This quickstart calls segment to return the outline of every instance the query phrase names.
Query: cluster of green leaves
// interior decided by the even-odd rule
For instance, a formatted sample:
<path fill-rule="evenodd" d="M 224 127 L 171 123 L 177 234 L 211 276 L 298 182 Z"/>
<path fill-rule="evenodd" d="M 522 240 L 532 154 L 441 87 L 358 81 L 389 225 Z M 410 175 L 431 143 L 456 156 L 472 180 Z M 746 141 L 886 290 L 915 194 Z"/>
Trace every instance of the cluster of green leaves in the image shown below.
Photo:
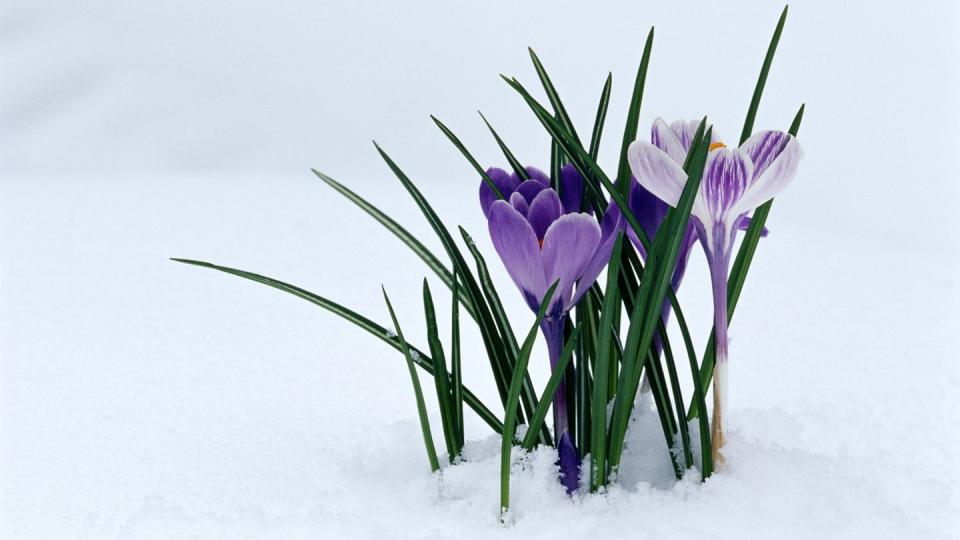
<path fill-rule="evenodd" d="M 484 259 L 466 230 L 459 228 L 460 236 L 475 264 L 473 272 L 456 241 L 420 190 L 378 144 L 377 151 L 414 201 L 442 244 L 448 263 L 436 255 L 395 220 L 333 178 L 314 169 L 319 178 L 371 216 L 410 248 L 452 293 L 449 358 L 441 342 L 433 297 L 426 278 L 423 283 L 423 302 L 429 354 L 407 342 L 385 290 L 384 297 L 394 330 L 390 330 L 331 300 L 292 285 L 257 274 L 200 261 L 181 259 L 175 261 L 214 269 L 277 288 L 325 308 L 373 334 L 401 353 L 408 366 L 431 470 L 440 468 L 416 366 L 432 376 L 449 463 L 453 464 L 461 455 L 464 443 L 464 405 L 474 411 L 494 432 L 502 434 L 501 509 L 509 509 L 509 484 L 513 445 L 529 450 L 540 444 L 553 444 L 545 421 L 553 397 L 560 384 L 569 384 L 569 422 L 582 455 L 590 454 L 589 487 L 594 492 L 616 478 L 636 397 L 643 380 L 647 379 L 677 479 L 695 464 L 689 423 L 695 419 L 699 435 L 700 473 L 705 480 L 712 472 L 709 426 L 705 413 L 705 394 L 711 380 L 713 364 L 713 337 L 699 363 L 685 317 L 670 283 L 709 150 L 711 130 L 702 119 L 683 168 L 689 177 L 677 207 L 669 211 L 655 238 L 649 239 L 626 203 L 631 181 L 626 149 L 637 137 L 640 111 L 654 35 L 653 28 L 648 34 L 634 84 L 621 144 L 616 178 L 609 178 L 597 163 L 612 87 L 612 75 L 606 77 L 588 145 L 584 146 L 543 64 L 531 49 L 530 57 L 549 104 L 547 109 L 515 78 L 502 77 L 519 94 L 551 138 L 551 180 L 559 190 L 559 170 L 566 163 L 572 164 L 585 180 L 584 207 L 600 220 L 610 201 L 616 204 L 648 254 L 644 265 L 631 243 L 618 236 L 603 287 L 596 283 L 574 311 L 567 328 L 567 340 L 559 362 L 540 395 L 535 392 L 527 369 L 543 308 L 521 344 L 517 342 Z M 461 368 L 459 308 L 469 313 L 479 331 L 504 413 L 499 418 L 464 385 Z M 728 317 L 732 317 L 772 202 L 756 209 L 730 273 Z M 665 325 L 665 305 L 675 314 L 694 388 L 688 407 L 681 393 L 680 374 Z M 772 38 L 745 121 L 741 143 L 749 137 L 787 12 L 785 7 Z M 437 118 L 430 117 L 498 197 L 503 197 L 483 168 L 454 133 Z M 484 121 L 513 171 L 525 180 L 527 171 L 485 116 Z M 789 130 L 796 136 L 803 113 L 802 106 Z M 522 440 L 516 438 L 518 424 L 528 424 Z"/>

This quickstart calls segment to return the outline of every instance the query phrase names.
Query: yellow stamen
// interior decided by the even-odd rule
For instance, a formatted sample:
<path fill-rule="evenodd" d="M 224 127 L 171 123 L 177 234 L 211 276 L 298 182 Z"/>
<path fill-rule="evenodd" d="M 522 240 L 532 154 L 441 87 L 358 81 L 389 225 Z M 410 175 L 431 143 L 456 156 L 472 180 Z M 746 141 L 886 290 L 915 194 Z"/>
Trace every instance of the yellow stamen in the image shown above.
<path fill-rule="evenodd" d="M 711 151 L 715 150 L 719 148 L 726 148 L 725 144 L 721 142 L 714 142 L 716 143 L 711 143 L 709 147 L 709 151 Z"/>

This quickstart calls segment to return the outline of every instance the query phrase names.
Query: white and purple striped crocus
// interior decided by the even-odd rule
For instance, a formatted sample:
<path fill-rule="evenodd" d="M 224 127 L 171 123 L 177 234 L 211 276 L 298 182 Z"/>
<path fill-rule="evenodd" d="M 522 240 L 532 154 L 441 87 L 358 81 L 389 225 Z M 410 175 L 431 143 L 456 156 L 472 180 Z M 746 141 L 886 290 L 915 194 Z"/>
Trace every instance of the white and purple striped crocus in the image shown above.
<path fill-rule="evenodd" d="M 729 149 L 721 142 L 712 142 L 700 188 L 693 205 L 691 218 L 707 257 L 713 289 L 716 354 L 714 376 L 714 405 L 712 435 L 714 459 L 722 462 L 719 450 L 723 447 L 727 391 L 728 350 L 727 343 L 727 280 L 735 233 L 744 224 L 749 212 L 776 196 L 793 179 L 801 154 L 799 143 L 789 134 L 777 131 L 763 131 L 752 136 L 736 149 Z M 659 145 L 636 141 L 628 148 L 628 159 L 633 174 L 641 185 L 666 204 L 676 207 L 687 177 L 681 165 L 686 153 L 677 152 L 683 140 L 664 144 L 661 140 Z M 674 130 L 658 132 L 663 136 L 680 138 Z M 655 140 L 658 133 L 655 125 Z"/>
<path fill-rule="evenodd" d="M 684 121 L 680 120 L 667 124 L 662 118 L 656 118 L 651 129 L 651 144 L 664 152 L 678 165 L 682 167 L 690 148 L 691 142 L 699 126 L 700 120 Z M 633 175 L 628 201 L 629 208 L 648 237 L 652 241 L 665 218 L 669 206 L 637 181 Z M 697 239 L 696 227 L 692 221 L 688 225 L 681 243 L 674 272 L 671 281 L 672 289 L 677 290 L 683 278 L 691 250 Z M 632 228 L 626 226 L 628 235 L 642 257 L 646 260 L 646 252 Z M 750 218 L 745 216 L 736 226 L 744 231 L 749 226 Z M 714 129 L 711 142 L 718 145 L 720 138 Z M 760 236 L 767 236 L 767 228 L 763 228 Z M 668 312 L 668 303 L 664 312 Z"/>
<path fill-rule="evenodd" d="M 562 168 L 559 180 L 560 194 L 550 186 L 549 176 L 532 166 L 526 169 L 529 179 L 522 181 L 519 176 L 494 167 L 486 172 L 504 197 L 500 200 L 484 181 L 480 186 L 480 203 L 488 222 L 492 242 L 507 271 L 520 291 L 531 310 L 537 312 L 548 288 L 554 283 L 559 283 L 540 327 L 548 346 L 552 370 L 556 368 L 564 342 L 564 328 L 568 313 L 589 289 L 608 262 L 616 236 L 616 218 L 608 211 L 600 225 L 589 213 L 581 212 L 583 180 L 571 165 Z M 569 429 L 565 384 L 561 382 L 553 400 L 554 430 L 559 456 L 562 483 L 570 494 L 579 486 L 580 457 Z"/>

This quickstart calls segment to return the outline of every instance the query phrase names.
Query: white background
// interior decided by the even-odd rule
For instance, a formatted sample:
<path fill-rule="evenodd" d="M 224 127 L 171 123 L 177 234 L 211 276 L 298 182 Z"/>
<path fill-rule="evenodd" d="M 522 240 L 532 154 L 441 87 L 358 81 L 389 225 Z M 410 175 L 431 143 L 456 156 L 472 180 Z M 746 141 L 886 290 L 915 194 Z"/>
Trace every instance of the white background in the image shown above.
<path fill-rule="evenodd" d="M 4 537 L 288 537 L 326 535 L 439 537 L 459 531 L 496 535 L 495 479 L 482 468 L 451 503 L 428 482 L 406 373 L 398 357 L 370 337 L 316 308 L 255 285 L 165 261 L 170 255 L 205 259 L 277 276 L 348 304 L 382 322 L 386 319 L 378 285 L 389 288 L 413 341 L 422 341 L 418 287 L 427 270 L 391 236 L 309 174 L 314 166 L 356 189 L 438 249 L 424 222 L 369 143 L 375 138 L 424 190 L 450 225 L 463 224 L 484 248 L 518 330 L 531 319 L 492 253 L 475 197 L 476 175 L 427 117 L 444 119 L 483 163 L 504 163 L 475 110 L 482 110 L 523 161 L 548 166 L 548 139 L 520 99 L 497 75 L 509 74 L 537 89 L 525 47 L 536 48 L 582 134 L 589 133 L 604 77 L 612 70 L 615 84 L 600 163 L 612 169 L 635 71 L 649 26 L 657 31 L 641 115 L 641 136 L 653 120 L 708 116 L 728 142 L 736 142 L 766 46 L 782 6 L 771 2 L 487 2 L 468 5 L 439 2 L 55 2 L 7 0 L 0 8 L 0 529 Z M 567 508 L 559 496 L 551 513 L 522 502 L 516 533 L 529 538 L 544 522 L 572 529 L 605 512 L 623 527 L 668 537 L 707 534 L 679 517 L 698 505 L 708 521 L 731 520 L 719 537 L 904 536 L 951 537 L 958 509 L 956 452 L 960 257 L 957 156 L 960 115 L 960 24 L 956 3 L 794 2 L 755 127 L 785 129 L 801 103 L 808 105 L 800 135 L 805 155 L 795 182 L 777 201 L 732 330 L 732 450 L 745 456 L 723 479 L 685 494 L 625 485 L 626 496 Z M 705 266 L 697 252 L 680 296 L 701 342 L 710 318 Z M 468 351 L 467 381 L 491 403 L 497 399 L 482 355 Z M 487 435 L 475 421 L 472 438 Z"/>

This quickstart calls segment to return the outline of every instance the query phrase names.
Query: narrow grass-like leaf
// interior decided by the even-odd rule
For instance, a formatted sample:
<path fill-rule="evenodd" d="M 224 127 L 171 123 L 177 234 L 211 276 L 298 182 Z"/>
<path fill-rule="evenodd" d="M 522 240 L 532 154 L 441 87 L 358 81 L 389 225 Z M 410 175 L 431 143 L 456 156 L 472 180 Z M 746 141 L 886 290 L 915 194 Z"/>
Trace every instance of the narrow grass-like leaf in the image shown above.
<path fill-rule="evenodd" d="M 783 30 L 788 11 L 789 6 L 785 6 L 778 21 L 775 31 L 772 37 L 762 65 L 760 73 L 748 110 L 740 140 L 741 145 L 749 138 L 752 133 L 755 120 L 759 105 L 776 50 Z"/>
<path fill-rule="evenodd" d="M 479 282 L 492 313 L 495 322 L 501 334 L 504 338 L 505 345 L 509 348 L 512 358 L 516 358 L 519 353 L 519 348 L 516 342 L 514 333 L 492 280 L 484 258 L 477 248 L 475 242 L 463 227 L 458 227 L 466 246 L 475 260 Z M 528 374 L 524 376 L 523 391 L 521 395 L 522 404 L 529 417 L 537 405 L 536 394 Z M 550 444 L 550 437 L 549 430 L 545 427 L 540 431 L 541 443 Z"/>
<path fill-rule="evenodd" d="M 532 48 L 527 48 L 536 71 L 554 111 L 557 118 L 564 127 L 579 144 L 580 140 L 573 124 L 550 78 L 538 57 Z"/>
<path fill-rule="evenodd" d="M 574 320 L 576 321 L 575 328 L 581 330 L 581 338 L 575 350 L 575 367 L 578 373 L 584 374 L 587 380 L 581 383 L 578 379 L 577 392 L 577 404 L 576 445 L 580 450 L 581 455 L 589 454 L 592 438 L 592 416 L 593 406 L 592 402 L 593 388 L 591 379 L 591 373 L 596 364 L 596 344 L 597 326 L 599 317 L 598 313 L 601 308 L 603 301 L 596 292 L 598 287 L 594 284 L 591 289 L 577 305 Z"/>
<path fill-rule="evenodd" d="M 414 364 L 410 348 L 404 338 L 403 333 L 398 321 L 395 313 L 385 289 L 383 289 L 384 300 L 387 306 L 404 356 L 406 360 L 409 373 L 415 393 L 416 403 L 422 433 L 432 471 L 436 472 L 440 468 L 435 447 L 433 442 L 428 418 L 421 388 Z"/>
<path fill-rule="evenodd" d="M 727 307 L 728 324 L 731 322 L 751 264 L 760 240 L 762 231 L 772 207 L 773 199 L 758 207 L 753 213 L 751 223 L 745 234 L 730 271 L 727 288 L 728 294 Z M 715 357 L 715 337 L 712 331 L 703 358 L 703 362 L 700 371 L 700 380 L 704 388 L 708 387 L 712 379 Z M 798 133 L 806 105 L 802 105 L 794 117 L 788 132 L 796 137 Z M 691 419 L 697 416 L 699 408 L 698 403 L 692 401 L 687 418 Z"/>
<path fill-rule="evenodd" d="M 603 130 L 608 109 L 612 86 L 612 73 L 608 73 L 602 92 L 592 132 L 589 151 L 589 155 L 593 160 L 597 160 Z"/>
<path fill-rule="evenodd" d="M 672 401 L 675 407 L 677 422 L 677 428 L 681 437 L 681 442 L 684 460 L 684 468 L 688 469 L 693 466 L 693 459 L 691 445 L 691 441 L 688 424 L 685 420 L 684 410 L 685 404 L 683 398 L 673 354 L 669 341 L 661 339 L 664 356 L 664 362 L 666 366 L 673 397 Z M 665 325 L 662 321 L 658 326 L 658 331 L 660 336 L 666 335 L 666 329 Z"/>
<path fill-rule="evenodd" d="M 607 280 L 598 328 L 597 348 L 594 372 L 592 419 L 591 462 L 590 483 L 591 491 L 596 491 L 600 486 L 605 485 L 608 477 L 606 462 L 607 442 L 607 409 L 610 371 L 611 345 L 612 337 L 616 330 L 614 326 L 614 313 L 620 310 L 619 288 L 618 283 L 623 241 L 623 233 L 618 233 L 607 271 Z"/>
<path fill-rule="evenodd" d="M 454 145 L 481 176 L 482 179 L 499 199 L 505 199 L 502 193 L 483 168 L 465 147 L 457 136 L 435 116 L 431 115 L 431 118 L 434 122 Z"/>
<path fill-rule="evenodd" d="M 452 287 L 453 281 L 453 276 L 446 266 L 427 248 L 415 237 L 389 216 L 381 211 L 375 206 L 348 188 L 331 177 L 312 168 L 313 173 L 331 187 L 363 210 L 396 236 L 427 264 L 448 287 Z M 467 294 L 461 290 L 459 298 L 471 316 L 476 317 L 474 309 Z"/>
<path fill-rule="evenodd" d="M 440 411 L 442 428 L 449 461 L 453 463 L 457 455 L 456 420 L 451 408 L 451 399 L 450 382 L 446 366 L 445 356 L 439 336 L 434 304 L 427 280 L 423 279 L 423 300 L 427 331 L 427 338 L 434 366 L 434 376 L 435 388 Z"/>
<path fill-rule="evenodd" d="M 172 258 L 173 261 L 195 266 L 207 268 L 233 275 L 277 289 L 307 301 L 343 318 L 371 334 L 402 353 L 402 347 L 394 332 L 339 304 L 306 290 L 284 282 L 250 272 L 201 261 L 178 258 Z M 497 433 L 502 433 L 502 424 L 498 417 L 491 412 L 474 393 L 463 386 L 463 400 L 472 409 Z M 433 376 L 433 366 L 432 359 L 422 351 L 411 346 L 411 350 L 417 353 L 414 363 Z"/>
<path fill-rule="evenodd" d="M 556 191 L 560 185 L 560 174 L 564 159 L 562 150 L 556 141 L 551 141 L 550 170 L 551 185 Z"/>
<path fill-rule="evenodd" d="M 452 291 L 451 326 L 451 363 L 452 389 L 452 406 L 456 420 L 457 431 L 456 435 L 457 453 L 459 457 L 465 442 L 465 433 L 463 409 L 463 387 L 461 357 L 459 311 L 459 274 L 454 271 L 454 281 Z"/>
<path fill-rule="evenodd" d="M 619 466 L 623 443 L 631 411 L 640 381 L 642 358 L 649 352 L 653 335 L 659 321 L 665 296 L 667 292 L 681 242 L 701 181 L 712 130 L 708 130 L 701 139 L 694 139 L 692 160 L 685 186 L 677 206 L 668 211 L 667 217 L 661 226 L 649 256 L 647 268 L 641 283 L 624 349 L 623 363 L 617 397 L 615 401 L 610 438 L 610 465 L 613 472 Z M 698 134 L 703 133 L 705 119 L 701 123 Z"/>
<path fill-rule="evenodd" d="M 511 459 L 512 450 L 517 422 L 520 395 L 523 381 L 526 374 L 530 355 L 540 326 L 558 284 L 554 282 L 546 293 L 537 314 L 536 320 L 529 331 L 524 341 L 511 378 L 504 416 L 501 453 L 501 489 L 500 496 L 501 516 L 509 510 L 509 494 Z"/>
<path fill-rule="evenodd" d="M 568 411 L 574 410 L 575 421 L 572 426 L 576 445 L 582 456 L 589 453 L 592 434 L 592 389 L 593 383 L 592 374 L 591 357 L 587 355 L 574 358 L 574 363 L 572 367 L 568 368 L 567 379 L 575 387 L 573 392 L 567 394 L 568 402 L 572 400 L 572 405 L 568 404 Z M 572 322 L 568 319 L 566 325 L 572 330 L 573 326 Z M 580 303 L 592 301 L 588 298 L 583 298 Z"/>
<path fill-rule="evenodd" d="M 425 197 L 388 154 L 375 143 L 377 150 L 388 166 L 411 196 L 438 237 L 456 269 L 460 272 L 466 291 L 477 311 L 477 320 L 494 376 L 495 382 L 503 403 L 506 399 L 509 373 L 513 370 L 507 357 L 508 352 L 504 346 L 478 286 L 453 239 L 449 232 Z"/>
<path fill-rule="evenodd" d="M 520 177 L 521 181 L 527 180 L 530 178 L 524 166 L 515 156 L 482 113 L 478 111 L 482 119 L 495 139 L 497 143 L 514 172 Z"/>
<path fill-rule="evenodd" d="M 629 146 L 637 137 L 639 121 L 639 115 L 654 35 L 654 30 L 652 26 L 647 37 L 636 77 L 626 121 L 619 159 L 619 163 L 616 180 L 623 196 L 628 196 L 629 190 L 629 183 L 631 174 L 627 158 L 627 150 Z"/>
<path fill-rule="evenodd" d="M 522 442 L 522 448 L 527 451 L 532 450 L 539 440 L 536 432 L 545 427 L 544 423 L 552 403 L 554 396 L 565 373 L 581 335 L 581 328 L 575 328 L 564 347 L 556 367 L 553 371 L 541 395 L 537 406 L 528 425 L 528 429 Z"/>

